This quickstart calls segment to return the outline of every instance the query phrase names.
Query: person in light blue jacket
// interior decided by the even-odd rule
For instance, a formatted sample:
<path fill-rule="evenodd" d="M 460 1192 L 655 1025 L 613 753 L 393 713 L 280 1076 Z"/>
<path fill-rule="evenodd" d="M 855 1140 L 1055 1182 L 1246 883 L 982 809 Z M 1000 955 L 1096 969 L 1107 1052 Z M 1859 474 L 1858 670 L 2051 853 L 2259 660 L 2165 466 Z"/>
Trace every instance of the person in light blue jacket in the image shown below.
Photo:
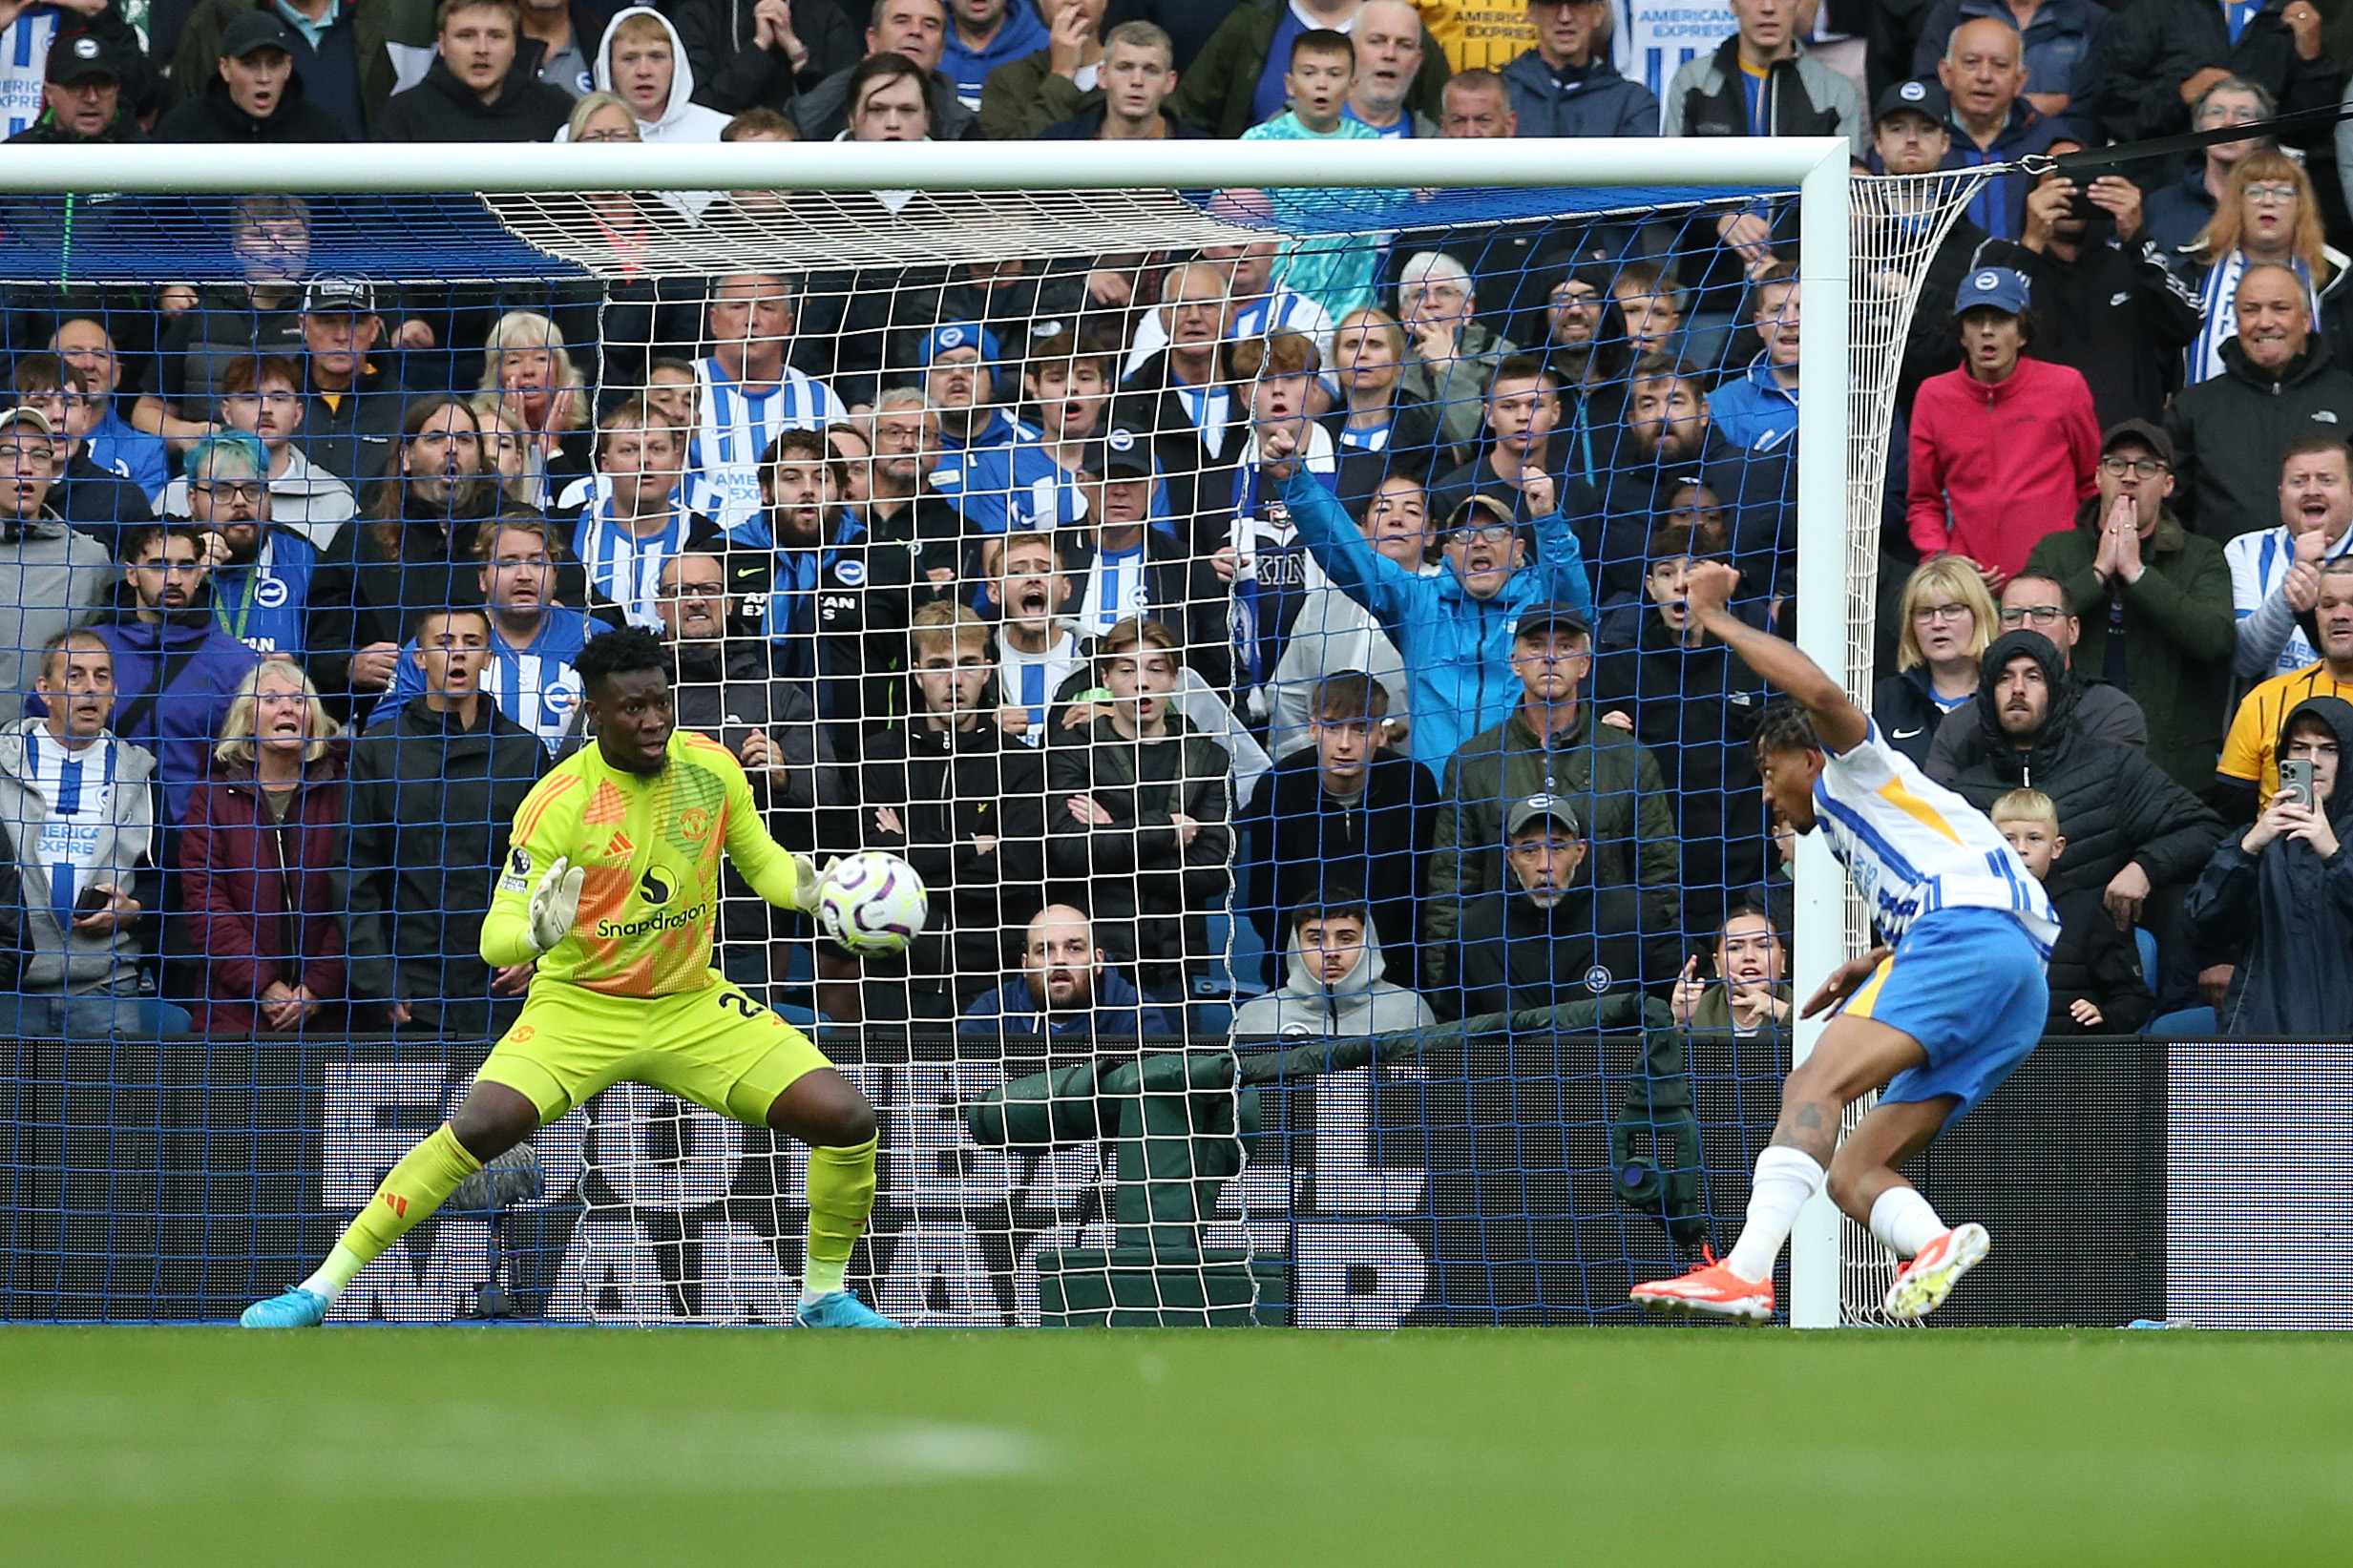
<path fill-rule="evenodd" d="M 1536 542 L 1532 560 L 1525 535 L 1502 501 L 1476 493 L 1460 504 L 1439 529 L 1445 570 L 1418 576 L 1376 551 L 1325 483 L 1293 459 L 1299 436 L 1294 424 L 1265 424 L 1258 431 L 1263 473 L 1287 505 L 1292 525 L 1334 584 L 1378 618 L 1402 656 L 1411 693 L 1414 756 L 1437 771 L 1469 736 L 1502 723 L 1519 699 L 1520 685 L 1509 661 L 1515 627 L 1523 610 L 1551 602 L 1574 602 L 1589 618 L 1594 600 L 1578 541 L 1554 503 L 1550 479 L 1533 473 L 1524 481 Z"/>

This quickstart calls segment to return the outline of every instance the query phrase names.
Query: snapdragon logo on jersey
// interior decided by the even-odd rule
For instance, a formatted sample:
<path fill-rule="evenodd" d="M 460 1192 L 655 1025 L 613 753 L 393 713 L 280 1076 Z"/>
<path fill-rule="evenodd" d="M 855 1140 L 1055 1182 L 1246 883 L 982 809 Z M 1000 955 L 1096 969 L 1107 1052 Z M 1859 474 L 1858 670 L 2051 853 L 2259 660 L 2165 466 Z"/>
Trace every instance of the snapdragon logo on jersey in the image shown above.
<path fill-rule="evenodd" d="M 636 889 L 637 896 L 652 911 L 629 920 L 603 920 L 596 927 L 596 936 L 606 941 L 683 929 L 703 921 L 708 909 L 703 901 L 675 911 L 664 908 L 676 894 L 679 874 L 670 868 L 649 866 L 639 878 Z"/>
<path fill-rule="evenodd" d="M 557 1323 L 788 1323 L 797 1292 L 806 1220 L 807 1153 L 801 1146 L 636 1084 L 620 1084 L 542 1130 L 536 1139 L 546 1193 L 509 1217 L 510 1266 L 528 1311 Z M 1042 1059 L 950 1060 L 946 1042 L 828 1039 L 824 1046 L 876 1107 L 881 1122 L 878 1197 L 872 1223 L 853 1261 L 853 1283 L 902 1321 L 974 1328 L 1038 1324 L 1040 1252 L 1112 1244 L 1113 1174 L 1108 1150 L 1088 1146 L 1042 1153 L 977 1147 L 965 1128 L 963 1106 L 1002 1082 L 1041 1069 Z M 1402 1130 L 1427 1093 L 1415 1068 L 1355 1069 L 1261 1095 L 1263 1129 L 1243 1176 L 1225 1183 L 1203 1242 L 1292 1260 L 1292 1319 L 1303 1327 L 1397 1328 L 1423 1307 L 1432 1277 L 1427 1170 L 1398 1161 L 1426 1141 Z M 362 1207 L 413 1134 L 454 1105 L 468 1076 L 417 1060 L 324 1063 L 321 1203 L 338 1213 Z M 446 1321 L 462 1308 L 481 1276 L 489 1230 L 481 1216 L 444 1215 L 368 1267 L 336 1307 L 338 1320 Z"/>

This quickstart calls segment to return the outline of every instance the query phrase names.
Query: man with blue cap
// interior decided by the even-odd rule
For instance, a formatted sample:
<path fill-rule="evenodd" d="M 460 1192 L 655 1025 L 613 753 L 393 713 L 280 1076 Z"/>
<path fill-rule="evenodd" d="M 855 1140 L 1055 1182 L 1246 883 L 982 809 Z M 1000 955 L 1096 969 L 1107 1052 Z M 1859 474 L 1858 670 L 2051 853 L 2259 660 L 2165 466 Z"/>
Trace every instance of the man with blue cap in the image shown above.
<path fill-rule="evenodd" d="M 1061 469 L 1038 443 L 1039 432 L 1019 426 L 995 401 L 995 367 L 1001 357 L 998 339 L 990 329 L 976 322 L 960 321 L 937 324 L 919 341 L 916 359 L 924 374 L 927 404 L 938 429 L 939 460 L 929 475 L 930 488 L 957 511 L 971 530 L 995 535 L 1015 529 L 1047 529 L 1082 520 L 1074 509 L 1075 493 L 1061 482 Z"/>
<path fill-rule="evenodd" d="M 1962 353 L 1962 367 L 1924 380 L 1916 400 L 1910 429 L 1908 515 L 1909 535 L 1923 558 L 1951 553 L 1974 563 L 1994 590 L 2022 569 L 2036 541 L 2071 526 L 2080 502 L 2093 494 L 2100 449 L 2099 429 L 2089 387 L 2077 370 L 2026 356 L 2038 324 L 2030 308 L 2027 277 L 2007 267 L 1982 266 L 1967 273 L 1957 291 L 1952 326 Z"/>

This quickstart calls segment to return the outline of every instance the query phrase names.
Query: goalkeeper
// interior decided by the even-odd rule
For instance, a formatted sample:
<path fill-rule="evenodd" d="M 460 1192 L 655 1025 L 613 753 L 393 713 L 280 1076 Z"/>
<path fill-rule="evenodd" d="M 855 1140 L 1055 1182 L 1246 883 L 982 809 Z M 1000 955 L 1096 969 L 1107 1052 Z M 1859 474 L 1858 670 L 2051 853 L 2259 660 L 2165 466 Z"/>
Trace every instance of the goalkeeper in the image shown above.
<path fill-rule="evenodd" d="M 787 853 L 765 830 L 742 767 L 722 745 L 676 727 L 665 654 L 649 632 L 632 627 L 592 639 L 573 661 L 596 740 L 545 775 L 522 804 L 479 944 L 485 961 L 497 968 L 537 961 L 526 1004 L 452 1119 L 403 1157 L 319 1268 L 296 1287 L 246 1309 L 246 1328 L 316 1327 L 350 1280 L 483 1165 L 610 1084 L 635 1079 L 747 1123 L 777 1129 L 809 1144 L 807 1263 L 796 1318 L 809 1328 L 897 1328 L 845 1289 L 851 1249 L 868 1220 L 875 1189 L 875 1113 L 804 1035 L 710 969 L 725 849 L 753 889 L 775 906 L 812 910 L 820 882 L 807 857 Z"/>

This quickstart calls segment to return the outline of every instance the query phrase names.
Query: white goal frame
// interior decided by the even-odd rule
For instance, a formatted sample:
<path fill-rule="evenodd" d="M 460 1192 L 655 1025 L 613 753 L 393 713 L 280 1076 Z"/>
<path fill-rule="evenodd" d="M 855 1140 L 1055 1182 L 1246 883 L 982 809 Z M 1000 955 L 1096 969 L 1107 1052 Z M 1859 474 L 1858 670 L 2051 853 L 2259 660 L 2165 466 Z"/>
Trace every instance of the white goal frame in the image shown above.
<path fill-rule="evenodd" d="M 295 144 L 239 150 L 234 157 L 204 145 L 21 146 L 0 165 L 0 192 L 56 196 L 397 193 L 463 195 L 631 189 L 774 191 L 1313 188 L 1752 187 L 1798 191 L 1800 271 L 1807 325 L 1801 334 L 1797 488 L 1797 645 L 1852 688 L 1849 477 L 1851 147 L 1846 137 L 1660 138 L 1342 141 L 1203 140 L 871 144 L 752 142 L 695 145 L 483 144 L 463 149 L 395 144 Z M 1793 921 L 1795 994 L 1805 997 L 1848 955 L 1844 879 L 1817 835 L 1800 841 Z M 1792 1237 L 1790 1323 L 1799 1328 L 1840 1325 L 1838 1213 L 1820 1193 L 1802 1212 Z M 1819 1022 L 1795 1024 L 1794 1059 L 1803 1060 L 1821 1033 Z"/>

